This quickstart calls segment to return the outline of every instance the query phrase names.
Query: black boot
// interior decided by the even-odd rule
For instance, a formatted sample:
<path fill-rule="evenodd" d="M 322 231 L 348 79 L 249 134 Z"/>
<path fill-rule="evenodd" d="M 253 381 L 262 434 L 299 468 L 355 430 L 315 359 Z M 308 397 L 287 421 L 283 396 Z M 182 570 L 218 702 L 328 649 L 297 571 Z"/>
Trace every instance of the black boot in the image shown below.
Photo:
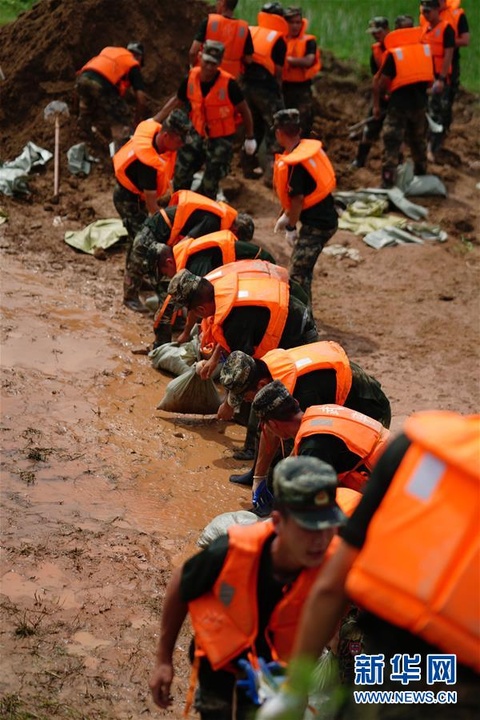
<path fill-rule="evenodd" d="M 247 431 L 245 439 L 243 448 L 240 449 L 233 452 L 232 457 L 238 460 L 254 460 L 255 456 L 257 430 L 257 426 L 251 427 L 250 424 L 247 427 Z"/>
<path fill-rule="evenodd" d="M 351 164 L 352 167 L 360 168 L 365 166 L 365 163 L 371 147 L 371 143 L 360 142 L 358 147 L 356 159 Z"/>
<path fill-rule="evenodd" d="M 251 487 L 253 484 L 254 468 L 251 468 L 248 472 L 241 474 L 234 474 L 230 475 L 229 480 L 231 483 L 243 485 Z"/>

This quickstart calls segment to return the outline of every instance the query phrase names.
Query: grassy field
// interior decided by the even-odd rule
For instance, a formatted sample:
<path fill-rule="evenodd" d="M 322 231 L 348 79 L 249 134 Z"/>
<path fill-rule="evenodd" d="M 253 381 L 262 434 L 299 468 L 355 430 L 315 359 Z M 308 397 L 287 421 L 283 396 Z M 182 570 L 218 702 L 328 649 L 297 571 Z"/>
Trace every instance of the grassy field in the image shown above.
<path fill-rule="evenodd" d="M 412 14 L 415 19 L 418 15 L 419 0 L 384 0 L 380 2 L 373 0 L 304 0 L 300 3 L 295 0 L 295 4 L 300 4 L 305 15 L 310 20 L 310 29 L 318 38 L 320 47 L 330 50 L 340 59 L 356 59 L 360 65 L 368 66 L 369 52 L 371 37 L 364 31 L 371 17 L 384 14 L 388 17 L 392 26 L 396 15 L 406 13 Z M 468 18 L 472 40 L 470 46 L 462 50 L 462 84 L 472 92 L 480 93 L 480 44 L 478 40 L 480 29 L 480 0 L 463 0 L 462 5 Z M 0 0 L 0 25 L 15 18 L 18 13 L 34 4 L 33 0 Z M 255 24 L 257 13 L 262 4 L 261 0 L 238 0 L 237 16 L 246 18 L 251 24 Z M 290 2 L 285 0 L 284 7 Z M 164 3 L 168 0 L 156 0 Z"/>

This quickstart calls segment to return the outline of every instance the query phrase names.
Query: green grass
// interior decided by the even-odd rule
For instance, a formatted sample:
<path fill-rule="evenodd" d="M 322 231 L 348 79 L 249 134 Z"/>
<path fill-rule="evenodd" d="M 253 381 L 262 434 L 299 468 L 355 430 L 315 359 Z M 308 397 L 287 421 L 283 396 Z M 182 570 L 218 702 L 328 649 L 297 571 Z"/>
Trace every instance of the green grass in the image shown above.
<path fill-rule="evenodd" d="M 0 0 L 0 25 L 5 24 L 15 19 L 19 13 L 30 8 L 34 4 L 34 0 Z"/>
<path fill-rule="evenodd" d="M 285 0 L 281 3 L 286 7 L 291 4 L 301 6 L 304 14 L 309 20 L 309 29 L 318 38 L 320 48 L 332 51 L 339 59 L 351 59 L 368 68 L 371 38 L 365 31 L 370 18 L 379 15 L 385 15 L 389 18 L 391 28 L 397 15 L 407 13 L 418 19 L 419 0 L 337 0 Z M 463 86 L 472 92 L 480 93 L 480 44 L 478 40 L 480 31 L 480 0 L 462 0 L 462 6 L 468 19 L 471 38 L 470 47 L 461 49 L 461 81 Z M 239 0 L 235 15 L 246 18 L 251 24 L 255 24 L 258 10 L 262 4 L 262 0 Z"/>
<path fill-rule="evenodd" d="M 284 0 L 284 6 L 291 4 L 299 4 L 310 21 L 310 31 L 317 36 L 321 48 L 332 51 L 339 59 L 348 59 L 357 61 L 360 66 L 368 67 L 371 38 L 365 31 L 369 18 L 383 13 L 388 16 L 392 27 L 397 14 L 410 13 L 414 18 L 418 17 L 419 0 L 344 0 L 310 0 L 296 1 Z M 470 47 L 461 49 L 461 76 L 462 86 L 475 93 L 480 93 L 480 44 L 478 40 L 480 32 L 480 0 L 463 0 L 462 4 L 468 19 L 471 37 Z M 8 22 L 16 17 L 18 13 L 34 5 L 34 0 L 0 0 L 0 25 Z M 238 17 L 242 17 L 255 25 L 257 13 L 262 4 L 262 0 L 239 0 L 236 13 Z"/>

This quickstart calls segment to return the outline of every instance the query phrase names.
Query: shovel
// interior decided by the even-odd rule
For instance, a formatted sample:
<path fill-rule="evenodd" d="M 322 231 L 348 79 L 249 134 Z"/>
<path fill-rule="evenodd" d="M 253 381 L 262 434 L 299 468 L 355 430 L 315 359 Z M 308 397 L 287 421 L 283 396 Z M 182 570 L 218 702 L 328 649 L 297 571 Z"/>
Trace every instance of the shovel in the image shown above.
<path fill-rule="evenodd" d="M 69 115 L 69 111 L 66 103 L 59 101 L 52 101 L 44 108 L 44 119 L 50 121 L 54 121 L 55 125 L 55 137 L 54 160 L 54 197 L 58 197 L 59 191 L 59 147 L 60 125 L 60 117 L 67 118 Z"/>

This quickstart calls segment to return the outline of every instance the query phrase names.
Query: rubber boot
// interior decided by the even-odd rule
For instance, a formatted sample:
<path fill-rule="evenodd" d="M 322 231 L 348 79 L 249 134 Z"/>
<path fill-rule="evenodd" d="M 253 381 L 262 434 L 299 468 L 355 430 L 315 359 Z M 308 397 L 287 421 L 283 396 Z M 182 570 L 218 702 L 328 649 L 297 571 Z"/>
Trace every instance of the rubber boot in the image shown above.
<path fill-rule="evenodd" d="M 352 162 L 351 166 L 357 168 L 365 167 L 365 163 L 371 147 L 371 143 L 360 142 L 358 147 L 356 159 Z"/>
<path fill-rule="evenodd" d="M 384 189 L 389 189 L 394 187 L 395 183 L 396 175 L 395 171 L 385 167 L 382 171 L 382 178 L 381 187 Z"/>
<path fill-rule="evenodd" d="M 234 474 L 230 475 L 229 480 L 232 483 L 252 487 L 253 484 L 254 468 L 253 466 L 248 472 L 241 474 Z"/>

